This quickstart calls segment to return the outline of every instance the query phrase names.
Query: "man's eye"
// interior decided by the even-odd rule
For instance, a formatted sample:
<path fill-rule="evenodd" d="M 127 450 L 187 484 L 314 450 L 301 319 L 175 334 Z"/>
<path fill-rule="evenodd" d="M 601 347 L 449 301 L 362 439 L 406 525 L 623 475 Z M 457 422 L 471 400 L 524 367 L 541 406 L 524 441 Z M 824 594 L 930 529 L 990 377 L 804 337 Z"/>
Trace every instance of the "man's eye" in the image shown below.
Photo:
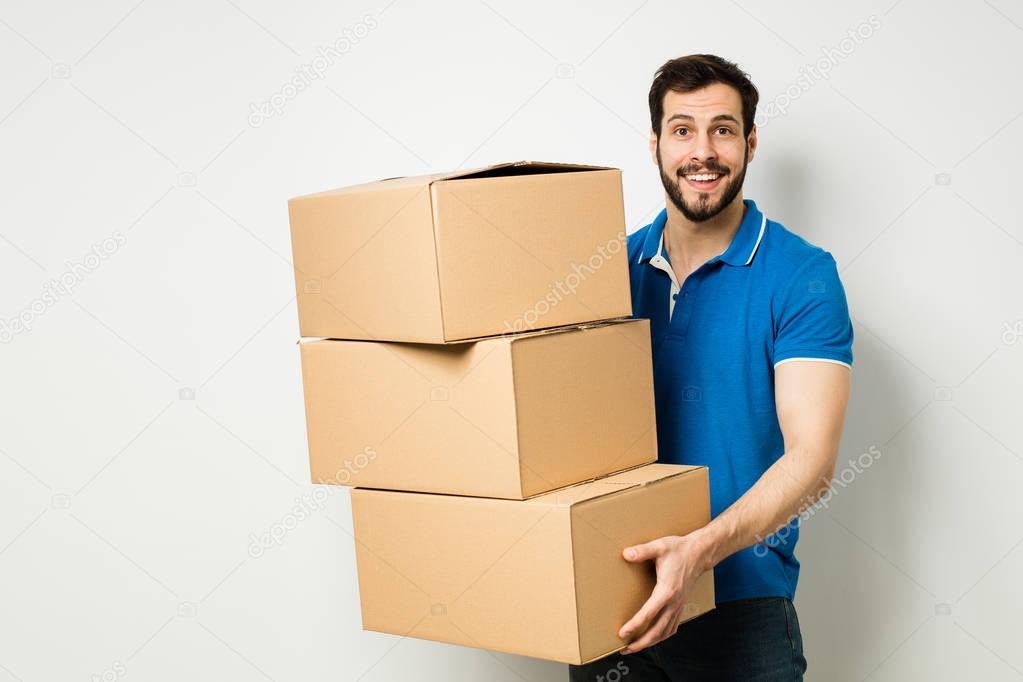
<path fill-rule="evenodd" d="M 731 134 L 731 130 L 725 127 L 722 127 L 717 130 L 722 131 L 722 130 L 727 134 Z"/>
<path fill-rule="evenodd" d="M 675 133 L 687 132 L 687 129 L 683 128 L 676 129 Z"/>

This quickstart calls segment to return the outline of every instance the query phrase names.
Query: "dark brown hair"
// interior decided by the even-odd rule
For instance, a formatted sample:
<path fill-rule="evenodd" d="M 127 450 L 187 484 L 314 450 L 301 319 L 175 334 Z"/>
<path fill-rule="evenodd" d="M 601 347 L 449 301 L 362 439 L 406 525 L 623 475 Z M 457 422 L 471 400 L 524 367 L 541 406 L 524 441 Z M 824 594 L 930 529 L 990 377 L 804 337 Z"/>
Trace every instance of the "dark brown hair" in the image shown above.
<path fill-rule="evenodd" d="M 670 60 L 662 65 L 656 73 L 649 92 L 649 104 L 652 128 L 658 138 L 664 112 L 663 103 L 665 94 L 670 90 L 683 93 L 694 91 L 718 82 L 734 87 L 739 93 L 742 105 L 743 135 L 748 137 L 752 129 L 759 97 L 758 90 L 750 80 L 748 75 L 735 64 L 715 55 L 707 54 L 693 54 Z"/>

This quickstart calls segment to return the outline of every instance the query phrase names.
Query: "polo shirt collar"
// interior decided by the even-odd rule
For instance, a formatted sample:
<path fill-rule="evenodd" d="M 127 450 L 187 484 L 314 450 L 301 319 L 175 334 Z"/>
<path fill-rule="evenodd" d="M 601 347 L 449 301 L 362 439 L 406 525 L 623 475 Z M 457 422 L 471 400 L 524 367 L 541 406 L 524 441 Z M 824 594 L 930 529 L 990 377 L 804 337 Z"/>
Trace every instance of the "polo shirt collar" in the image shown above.
<path fill-rule="evenodd" d="M 739 267 L 751 264 L 762 240 L 766 225 L 766 217 L 757 207 L 753 199 L 743 199 L 745 208 L 743 218 L 728 248 L 722 253 L 708 261 L 709 264 L 720 260 L 729 265 Z M 667 260 L 667 255 L 663 242 L 663 235 L 667 217 L 666 207 L 657 216 L 651 224 L 643 243 L 637 263 L 648 261 L 659 253 Z"/>

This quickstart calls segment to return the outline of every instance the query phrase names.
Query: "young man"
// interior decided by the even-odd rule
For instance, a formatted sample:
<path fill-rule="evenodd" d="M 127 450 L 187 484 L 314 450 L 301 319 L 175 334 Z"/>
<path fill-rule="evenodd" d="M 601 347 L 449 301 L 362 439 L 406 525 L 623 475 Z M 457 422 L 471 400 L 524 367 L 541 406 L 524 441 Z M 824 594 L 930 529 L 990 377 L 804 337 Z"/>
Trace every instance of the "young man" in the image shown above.
<path fill-rule="evenodd" d="M 843 288 L 832 255 L 765 217 L 752 200 L 742 199 L 742 184 L 758 143 L 754 120 L 759 92 L 737 65 L 713 55 L 691 55 L 667 62 L 658 70 L 649 93 L 651 120 L 650 152 L 659 169 L 667 206 L 650 224 L 629 236 L 628 245 L 634 316 L 650 319 L 660 461 L 709 466 L 712 522 L 689 535 L 665 537 L 622 551 L 627 562 L 654 562 L 658 581 L 648 601 L 621 629 L 619 636 L 630 644 L 620 653 L 570 670 L 571 680 L 601 680 L 612 670 L 632 681 L 757 680 L 801 680 L 806 665 L 793 601 L 800 564 L 794 556 L 799 514 L 830 487 L 850 388 L 853 333 Z M 713 611 L 680 625 L 689 590 L 698 576 L 713 569 L 717 604 Z"/>

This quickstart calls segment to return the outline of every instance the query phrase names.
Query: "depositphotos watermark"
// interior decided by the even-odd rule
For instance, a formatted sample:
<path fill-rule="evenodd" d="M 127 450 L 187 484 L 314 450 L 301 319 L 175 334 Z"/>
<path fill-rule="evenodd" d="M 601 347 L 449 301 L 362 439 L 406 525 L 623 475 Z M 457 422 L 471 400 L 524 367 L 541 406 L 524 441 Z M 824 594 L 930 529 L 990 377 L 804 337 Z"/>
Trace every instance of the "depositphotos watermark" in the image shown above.
<path fill-rule="evenodd" d="M 119 661 L 115 660 L 108 668 L 102 671 L 99 675 L 93 674 L 90 678 L 91 682 L 113 682 L 127 675 L 127 670 L 125 665 Z"/>
<path fill-rule="evenodd" d="M 1011 346 L 1016 344 L 1023 336 L 1023 318 L 1010 324 L 1009 322 L 1003 322 L 1003 330 L 1001 336 L 1001 340 L 1003 344 Z"/>
<path fill-rule="evenodd" d="M 98 244 L 93 244 L 90 252 L 85 254 L 78 262 L 67 261 L 65 265 L 66 269 L 62 274 L 46 283 L 40 296 L 32 300 L 12 319 L 0 319 L 0 343 L 10 343 L 16 335 L 31 331 L 36 320 L 60 301 L 62 297 L 68 297 L 72 295 L 76 286 L 84 280 L 86 276 L 98 269 L 105 259 L 117 252 L 127 241 L 126 235 L 116 230 L 111 236 L 104 239 Z"/>
<path fill-rule="evenodd" d="M 818 82 L 829 78 L 831 70 L 851 54 L 881 27 L 881 20 L 872 14 L 867 20 L 847 32 L 847 37 L 840 40 L 837 47 L 826 46 L 821 48 L 822 55 L 812 64 L 807 64 L 800 68 L 799 77 L 771 100 L 765 102 L 759 109 L 755 117 L 755 123 L 758 128 L 764 128 L 770 120 L 785 115 L 790 105 L 808 91 Z"/>
<path fill-rule="evenodd" d="M 534 327 L 538 320 L 549 312 L 568 296 L 573 295 L 581 284 L 585 281 L 587 276 L 592 275 L 617 254 L 625 248 L 627 238 L 625 232 L 619 232 L 617 236 L 606 243 L 597 247 L 597 252 L 590 256 L 584 264 L 573 263 L 571 272 L 549 286 L 549 292 L 521 316 L 512 322 L 504 320 L 505 334 L 517 333 Z"/>
<path fill-rule="evenodd" d="M 287 104 L 312 85 L 314 81 L 322 79 L 327 71 L 340 60 L 357 44 L 379 26 L 377 19 L 370 15 L 364 15 L 361 21 L 350 27 L 344 29 L 341 36 L 328 46 L 318 48 L 316 56 L 307 64 L 303 64 L 295 68 L 296 75 L 282 85 L 279 89 L 263 102 L 250 104 L 249 125 L 254 128 L 259 128 L 267 119 L 282 115 Z"/>
<path fill-rule="evenodd" d="M 629 674 L 630 670 L 627 664 L 623 661 L 618 661 L 615 666 L 612 667 L 603 673 L 595 675 L 595 682 L 618 682 Z"/>
<path fill-rule="evenodd" d="M 617 682 L 629 674 L 629 668 L 624 661 L 620 661 L 604 672 L 593 675 L 593 682 Z"/>
<path fill-rule="evenodd" d="M 248 549 L 249 556 L 258 559 L 271 547 L 283 544 L 285 537 L 299 526 L 301 522 L 311 517 L 317 512 L 322 511 L 337 489 L 336 485 L 345 485 L 350 481 L 353 474 L 367 467 L 378 455 L 372 447 L 368 447 L 351 459 L 343 461 L 343 467 L 336 472 L 333 478 L 322 482 L 329 485 L 317 485 L 310 491 L 295 499 L 296 504 L 290 511 L 261 534 L 250 534 L 250 543 Z"/>
<path fill-rule="evenodd" d="M 808 520 L 820 509 L 827 509 L 831 501 L 838 493 L 838 487 L 843 489 L 847 487 L 861 474 L 872 466 L 882 455 L 881 449 L 873 445 L 855 459 L 848 460 L 848 465 L 832 478 L 830 486 L 814 501 L 810 497 L 802 500 L 804 506 L 797 516 L 801 522 Z M 769 547 L 786 544 L 793 529 L 791 521 L 766 539 L 757 535 L 757 542 L 753 547 L 754 554 L 759 557 L 766 556 L 770 550 Z"/>

